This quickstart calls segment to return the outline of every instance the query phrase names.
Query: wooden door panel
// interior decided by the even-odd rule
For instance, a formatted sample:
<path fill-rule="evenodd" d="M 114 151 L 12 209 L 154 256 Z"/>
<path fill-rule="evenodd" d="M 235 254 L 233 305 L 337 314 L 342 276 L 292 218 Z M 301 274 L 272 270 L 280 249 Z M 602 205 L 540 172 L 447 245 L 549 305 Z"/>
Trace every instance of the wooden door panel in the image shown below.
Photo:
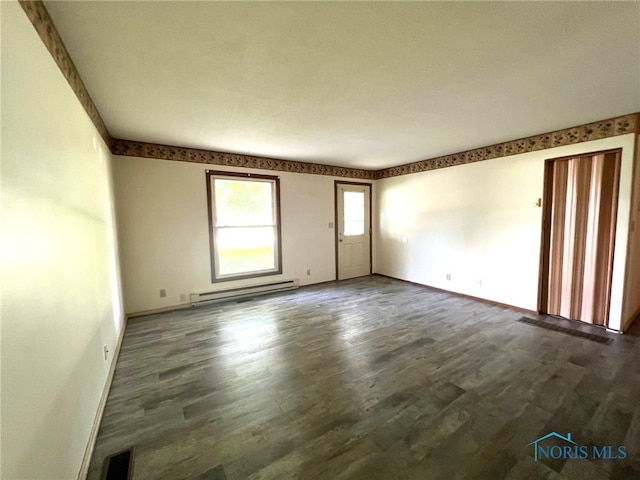
<path fill-rule="evenodd" d="M 617 198 L 620 164 L 620 151 L 576 157 L 552 160 L 552 166 L 549 170 L 553 176 L 546 200 L 551 202 L 549 227 L 548 258 L 543 263 L 549 271 L 541 273 L 547 276 L 546 285 L 548 289 L 542 297 L 546 299 L 546 313 L 606 326 L 608 319 L 617 204 Z"/>

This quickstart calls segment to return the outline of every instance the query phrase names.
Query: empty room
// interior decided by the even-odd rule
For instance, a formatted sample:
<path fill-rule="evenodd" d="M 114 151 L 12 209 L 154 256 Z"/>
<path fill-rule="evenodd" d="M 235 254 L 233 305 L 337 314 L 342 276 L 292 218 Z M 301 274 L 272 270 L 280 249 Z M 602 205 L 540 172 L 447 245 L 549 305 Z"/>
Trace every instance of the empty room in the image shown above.
<path fill-rule="evenodd" d="M 640 465 L 640 2 L 416 2 L 14 1 L 0 1 L 2 245 L 0 359 L 0 476 L 1 480 L 478 479 L 639 479 Z"/>

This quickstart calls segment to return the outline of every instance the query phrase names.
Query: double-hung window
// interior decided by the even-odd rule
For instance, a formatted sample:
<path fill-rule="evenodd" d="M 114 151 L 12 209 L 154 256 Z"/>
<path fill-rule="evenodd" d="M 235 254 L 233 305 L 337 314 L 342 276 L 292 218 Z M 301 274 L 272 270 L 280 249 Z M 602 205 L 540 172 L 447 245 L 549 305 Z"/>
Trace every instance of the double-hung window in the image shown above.
<path fill-rule="evenodd" d="M 272 176 L 213 171 L 207 171 L 207 190 L 210 236 L 212 280 L 214 282 L 278 274 L 282 272 L 280 229 L 280 211 L 279 178 Z"/>

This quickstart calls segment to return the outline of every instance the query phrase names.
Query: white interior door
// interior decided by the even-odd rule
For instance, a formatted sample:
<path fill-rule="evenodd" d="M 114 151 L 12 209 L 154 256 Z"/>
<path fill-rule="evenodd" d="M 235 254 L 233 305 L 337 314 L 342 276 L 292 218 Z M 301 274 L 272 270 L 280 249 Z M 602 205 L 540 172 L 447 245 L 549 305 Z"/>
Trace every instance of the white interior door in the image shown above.
<path fill-rule="evenodd" d="M 370 229 L 370 201 L 371 189 L 370 185 L 342 184 L 337 184 L 337 211 L 338 261 L 338 280 L 370 275 L 371 242 Z"/>

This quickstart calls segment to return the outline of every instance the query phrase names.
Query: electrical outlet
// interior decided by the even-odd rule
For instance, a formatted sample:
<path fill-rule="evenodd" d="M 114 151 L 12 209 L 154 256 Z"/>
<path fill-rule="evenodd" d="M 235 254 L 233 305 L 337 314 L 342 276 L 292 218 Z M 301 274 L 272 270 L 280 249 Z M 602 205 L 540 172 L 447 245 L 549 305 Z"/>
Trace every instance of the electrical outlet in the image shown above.
<path fill-rule="evenodd" d="M 159 295 L 162 299 L 163 298 L 167 296 L 166 289 L 160 289 L 159 291 Z"/>
<path fill-rule="evenodd" d="M 306 272 L 307 276 L 310 276 L 311 272 L 310 268 L 309 270 L 308 268 Z"/>
<path fill-rule="evenodd" d="M 482 280 L 480 279 L 477 280 L 477 285 L 480 287 L 482 287 Z"/>
<path fill-rule="evenodd" d="M 179 298 L 180 302 L 184 302 L 183 303 L 187 301 L 187 299 L 186 294 L 180 294 Z"/>
<path fill-rule="evenodd" d="M 109 351 L 107 345 L 104 345 L 103 349 L 104 355 L 105 362 L 108 359 L 108 355 Z"/>
<path fill-rule="evenodd" d="M 334 227 L 334 223 L 332 222 L 328 222 L 328 227 L 329 229 L 333 229 Z"/>
<path fill-rule="evenodd" d="M 449 281 L 451 280 L 451 275 L 452 274 L 448 273 L 446 275 L 446 280 Z"/>

